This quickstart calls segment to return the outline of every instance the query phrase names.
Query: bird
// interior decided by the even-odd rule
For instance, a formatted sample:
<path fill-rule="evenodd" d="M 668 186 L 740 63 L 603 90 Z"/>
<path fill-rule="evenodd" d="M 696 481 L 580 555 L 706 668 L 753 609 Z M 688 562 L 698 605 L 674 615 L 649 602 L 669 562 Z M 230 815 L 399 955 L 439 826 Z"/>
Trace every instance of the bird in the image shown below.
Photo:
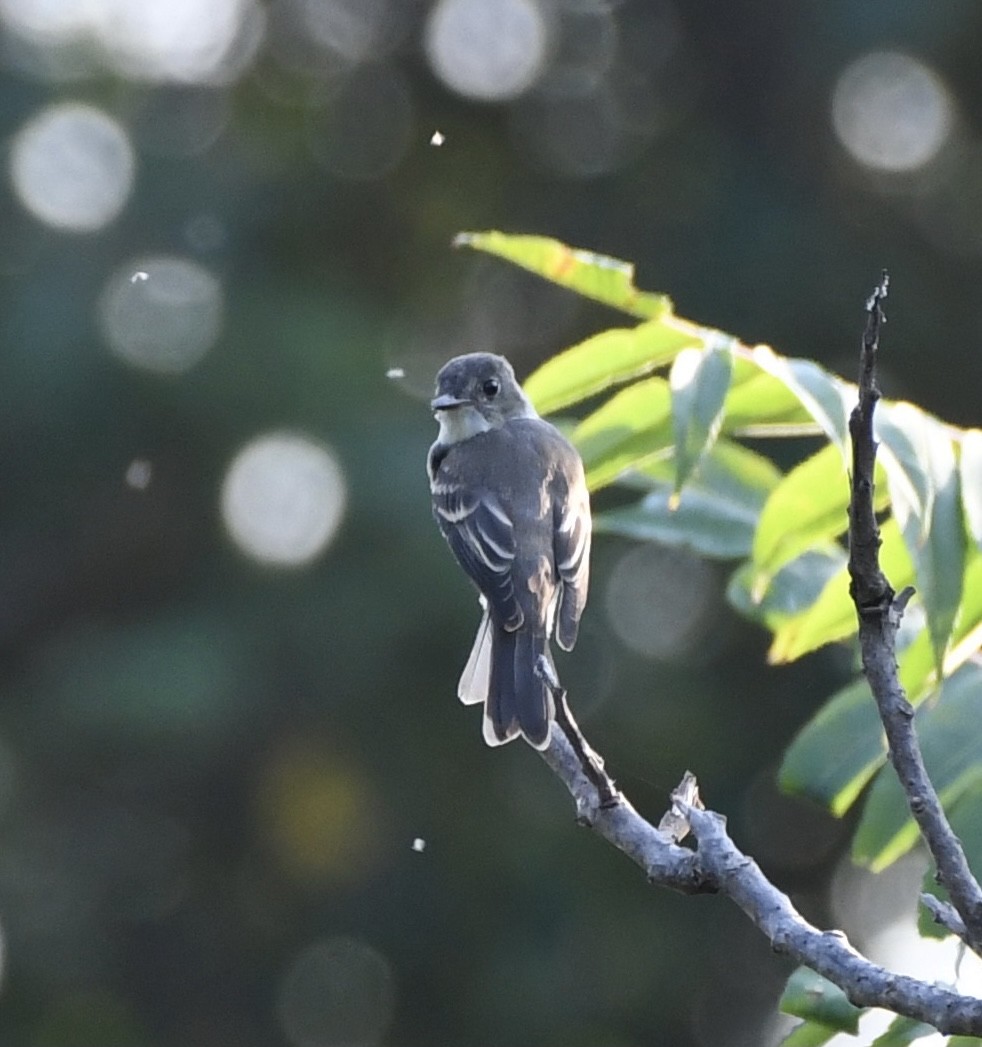
<path fill-rule="evenodd" d="M 491 747 L 521 736 L 537 750 L 548 748 L 555 715 L 555 697 L 544 676 L 543 657 L 556 681 L 550 638 L 566 651 L 573 649 L 587 598 L 592 525 L 589 496 L 581 456 L 557 428 L 540 417 L 522 389 L 507 358 L 489 352 L 474 352 L 454 357 L 439 370 L 431 407 L 440 428 L 427 456 L 427 468 L 435 518 L 456 559 L 478 590 L 483 615 L 458 687 L 458 696 L 464 704 L 484 703 L 483 737 Z"/>

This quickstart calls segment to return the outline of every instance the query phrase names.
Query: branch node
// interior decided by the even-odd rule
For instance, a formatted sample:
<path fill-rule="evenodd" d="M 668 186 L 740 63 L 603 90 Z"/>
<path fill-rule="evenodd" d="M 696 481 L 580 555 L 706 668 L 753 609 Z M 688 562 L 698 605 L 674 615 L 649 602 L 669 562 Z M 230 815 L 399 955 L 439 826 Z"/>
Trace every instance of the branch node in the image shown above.
<path fill-rule="evenodd" d="M 593 829 L 595 822 L 593 812 L 584 804 L 577 803 L 577 808 L 574 819 L 577 826 L 588 829 Z"/>
<path fill-rule="evenodd" d="M 920 895 L 921 904 L 926 908 L 935 922 L 960 938 L 964 941 L 967 935 L 967 929 L 964 922 L 951 904 L 931 894 L 925 892 Z"/>
<path fill-rule="evenodd" d="M 896 615 L 896 624 L 899 626 L 902 617 L 910 600 L 916 594 L 916 590 L 912 585 L 906 586 L 898 593 L 893 601 L 893 610 Z"/>
<path fill-rule="evenodd" d="M 671 837 L 675 843 L 679 843 L 690 832 L 690 823 L 687 812 L 693 808 L 700 810 L 705 809 L 698 790 L 698 783 L 694 774 L 687 770 L 671 795 L 672 805 L 659 822 L 658 830 Z"/>

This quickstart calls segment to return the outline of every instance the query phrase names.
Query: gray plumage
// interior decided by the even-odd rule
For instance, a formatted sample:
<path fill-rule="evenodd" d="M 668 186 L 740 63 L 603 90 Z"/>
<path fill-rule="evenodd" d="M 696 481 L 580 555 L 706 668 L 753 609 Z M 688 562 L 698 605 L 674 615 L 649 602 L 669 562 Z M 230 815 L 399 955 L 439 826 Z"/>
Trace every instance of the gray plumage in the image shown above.
<path fill-rule="evenodd" d="M 549 640 L 553 634 L 562 649 L 572 650 L 587 596 L 591 529 L 589 499 L 579 455 L 556 428 L 538 416 L 520 388 L 508 360 L 492 354 L 476 353 L 453 358 L 439 373 L 433 407 L 441 431 L 429 454 L 428 467 L 435 517 L 456 558 L 480 592 L 484 614 L 457 692 L 465 703 L 485 702 L 484 735 L 490 745 L 502 744 L 521 733 L 536 748 L 546 748 L 555 711 L 551 694 L 535 668 L 540 655 L 552 661 Z"/>

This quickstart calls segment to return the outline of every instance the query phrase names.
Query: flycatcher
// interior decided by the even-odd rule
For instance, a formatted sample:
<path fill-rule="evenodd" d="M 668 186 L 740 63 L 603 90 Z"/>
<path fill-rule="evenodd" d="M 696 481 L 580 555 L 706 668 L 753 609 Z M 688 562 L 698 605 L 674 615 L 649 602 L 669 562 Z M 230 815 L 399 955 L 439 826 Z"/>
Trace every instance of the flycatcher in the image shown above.
<path fill-rule="evenodd" d="M 479 591 L 484 614 L 458 687 L 458 697 L 466 704 L 484 702 L 484 737 L 489 745 L 500 745 L 521 734 L 537 749 L 547 748 L 555 712 L 553 696 L 536 666 L 541 655 L 552 664 L 549 641 L 553 634 L 561 649 L 572 650 L 588 592 L 591 519 L 588 492 L 579 455 L 554 426 L 540 418 L 521 388 L 507 359 L 488 353 L 473 353 L 453 358 L 438 372 L 432 408 L 440 427 L 427 461 L 435 517 L 455 556 Z"/>

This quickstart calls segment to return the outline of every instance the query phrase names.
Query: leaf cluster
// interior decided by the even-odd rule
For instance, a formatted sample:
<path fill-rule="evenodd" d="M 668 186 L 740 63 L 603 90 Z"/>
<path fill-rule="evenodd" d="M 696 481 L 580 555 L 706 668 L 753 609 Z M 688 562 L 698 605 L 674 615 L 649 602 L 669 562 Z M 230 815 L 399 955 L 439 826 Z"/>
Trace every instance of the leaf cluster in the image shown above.
<path fill-rule="evenodd" d="M 584 460 L 590 490 L 618 488 L 620 505 L 595 514 L 595 530 L 690 548 L 699 554 L 734 564 L 727 595 L 734 608 L 771 632 L 770 662 L 789 663 L 833 642 L 854 642 L 858 626 L 849 588 L 844 543 L 848 525 L 850 440 L 847 417 L 857 397 L 856 386 L 811 361 L 789 357 L 677 316 L 668 297 L 636 289 L 632 265 L 539 237 L 486 232 L 461 234 L 457 244 L 491 253 L 626 314 L 632 323 L 601 332 L 551 358 L 528 378 L 525 388 L 542 414 L 577 408 L 579 418 L 569 431 Z M 876 436 L 880 445 L 874 503 L 881 520 L 881 566 L 894 587 L 915 586 L 899 661 L 900 677 L 913 704 L 928 769 L 975 868 L 982 868 L 982 765 L 977 726 L 982 720 L 982 665 L 977 656 L 982 638 L 982 431 L 947 425 L 911 402 L 882 401 L 876 409 Z M 786 754 L 780 777 L 785 790 L 809 797 L 840 817 L 868 790 L 853 846 L 854 858 L 876 871 L 912 848 L 918 835 L 894 776 L 879 773 L 886 760 L 886 743 L 867 684 L 859 674 L 804 727 Z M 798 464 L 784 472 L 760 449 L 762 441 L 811 437 L 814 449 Z"/>

